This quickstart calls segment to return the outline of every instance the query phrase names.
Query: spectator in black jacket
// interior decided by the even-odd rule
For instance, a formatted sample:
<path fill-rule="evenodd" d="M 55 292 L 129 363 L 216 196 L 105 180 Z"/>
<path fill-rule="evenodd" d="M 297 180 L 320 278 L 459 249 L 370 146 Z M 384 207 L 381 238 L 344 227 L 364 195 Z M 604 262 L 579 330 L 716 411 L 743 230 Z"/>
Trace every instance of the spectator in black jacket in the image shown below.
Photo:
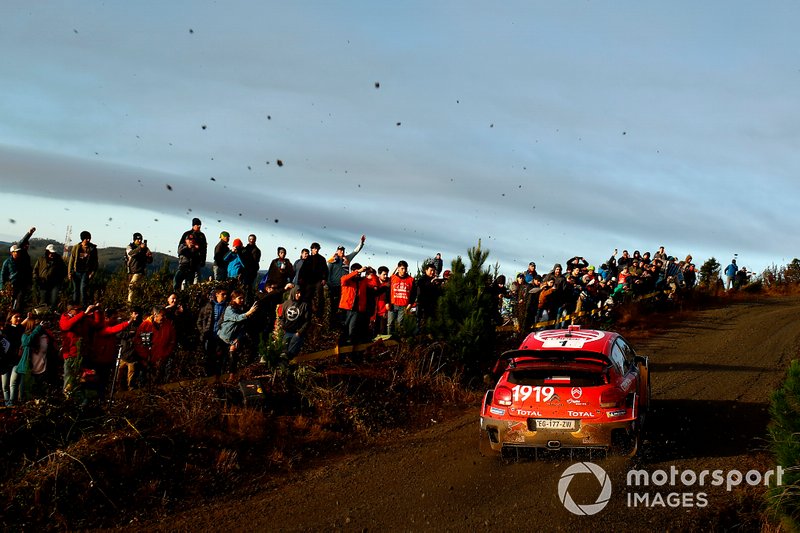
<path fill-rule="evenodd" d="M 328 275 L 328 269 L 326 260 L 320 253 L 320 244 L 315 242 L 310 245 L 310 255 L 303 262 L 298 274 L 299 285 L 303 300 L 310 305 L 316 300 L 315 309 L 317 318 L 323 318 L 325 309 L 324 288 Z"/>
<path fill-rule="evenodd" d="M 225 259 L 230 251 L 229 243 L 230 239 L 230 234 L 226 231 L 220 232 L 220 240 L 215 247 L 213 258 L 212 271 L 213 279 L 217 281 L 223 281 L 227 279 L 227 262 Z"/>
<path fill-rule="evenodd" d="M 188 281 L 190 285 L 200 282 L 200 272 L 207 260 L 207 240 L 205 235 L 201 230 L 201 220 L 198 218 L 193 218 L 192 223 L 192 228 L 184 233 L 178 243 L 179 254 L 181 245 L 186 242 L 187 237 L 192 235 L 197 257 L 195 261 L 192 279 Z"/>
<path fill-rule="evenodd" d="M 184 283 L 189 284 L 193 283 L 199 270 L 199 266 L 203 260 L 201 253 L 200 247 L 195 241 L 193 234 L 188 234 L 185 240 L 178 248 L 178 268 L 175 275 L 173 285 L 174 290 L 178 291 L 182 289 Z"/>
<path fill-rule="evenodd" d="M 59 302 L 60 291 L 63 287 L 67 274 L 67 267 L 61 255 L 56 252 L 56 248 L 53 244 L 49 244 L 45 249 L 44 255 L 38 259 L 34 269 L 34 280 L 36 283 L 39 295 L 39 303 L 47 305 L 51 311 L 55 310 Z"/>
<path fill-rule="evenodd" d="M 153 257 L 152 253 L 147 246 L 147 242 L 143 240 L 142 234 L 137 232 L 133 234 L 133 241 L 126 247 L 127 269 L 129 276 L 129 280 L 128 303 L 132 301 L 135 287 L 145 276 L 147 265 L 153 262 Z"/>

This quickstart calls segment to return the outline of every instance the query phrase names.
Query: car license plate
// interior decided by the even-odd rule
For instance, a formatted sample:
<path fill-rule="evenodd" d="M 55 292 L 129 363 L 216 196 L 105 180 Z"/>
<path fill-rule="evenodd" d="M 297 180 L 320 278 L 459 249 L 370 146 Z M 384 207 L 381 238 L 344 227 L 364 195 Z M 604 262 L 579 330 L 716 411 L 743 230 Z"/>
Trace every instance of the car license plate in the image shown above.
<path fill-rule="evenodd" d="M 535 419 L 535 425 L 536 429 L 575 430 L 576 426 L 576 421 L 571 419 Z"/>

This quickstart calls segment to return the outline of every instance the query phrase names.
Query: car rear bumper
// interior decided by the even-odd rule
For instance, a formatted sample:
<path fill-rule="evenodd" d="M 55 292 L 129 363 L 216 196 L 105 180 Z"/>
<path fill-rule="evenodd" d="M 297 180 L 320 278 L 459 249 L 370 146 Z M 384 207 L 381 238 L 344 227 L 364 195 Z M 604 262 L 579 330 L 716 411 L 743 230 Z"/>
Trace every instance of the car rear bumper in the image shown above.
<path fill-rule="evenodd" d="M 531 430 L 526 419 L 520 420 L 494 418 L 482 416 L 480 422 L 482 439 L 487 439 L 492 450 L 499 452 L 505 447 L 542 448 L 550 449 L 571 448 L 609 448 L 612 443 L 612 434 L 618 431 L 630 433 L 635 429 L 636 419 L 619 420 L 604 422 L 581 422 L 577 431 L 561 430 Z"/>

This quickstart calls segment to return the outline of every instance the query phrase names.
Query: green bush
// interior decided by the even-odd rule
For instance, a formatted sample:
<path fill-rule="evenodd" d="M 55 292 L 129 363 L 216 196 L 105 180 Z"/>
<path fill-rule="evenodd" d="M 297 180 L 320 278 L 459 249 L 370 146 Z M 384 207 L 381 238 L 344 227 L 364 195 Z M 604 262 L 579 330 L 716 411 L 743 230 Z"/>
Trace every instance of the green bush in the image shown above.
<path fill-rule="evenodd" d="M 437 310 L 437 315 L 430 325 L 429 332 L 435 339 L 444 341 L 453 357 L 465 370 L 468 375 L 475 375 L 494 355 L 495 329 L 493 309 L 494 302 L 489 292 L 489 288 L 492 278 L 489 270 L 483 267 L 490 252 L 482 250 L 479 240 L 478 246 L 467 251 L 471 266 L 467 269 L 459 255 L 452 263 L 451 275 L 443 287 Z"/>
<path fill-rule="evenodd" d="M 771 505 L 784 520 L 794 524 L 796 530 L 800 516 L 800 471 L 797 467 L 800 463 L 800 361 L 794 359 L 790 364 L 786 378 L 781 388 L 773 393 L 770 409 L 771 421 L 769 427 L 772 451 L 775 455 L 777 464 L 784 468 L 783 485 L 771 487 L 768 495 Z"/>

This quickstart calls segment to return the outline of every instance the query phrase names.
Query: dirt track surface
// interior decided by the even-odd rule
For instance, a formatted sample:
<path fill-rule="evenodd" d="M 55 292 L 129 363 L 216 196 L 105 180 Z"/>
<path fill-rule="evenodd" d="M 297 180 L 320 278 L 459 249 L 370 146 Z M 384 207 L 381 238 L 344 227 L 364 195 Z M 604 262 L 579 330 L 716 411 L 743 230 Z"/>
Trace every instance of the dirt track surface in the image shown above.
<path fill-rule="evenodd" d="M 737 509 L 758 506 L 765 487 L 710 487 L 710 474 L 704 487 L 693 486 L 631 487 L 626 484 L 629 469 L 695 471 L 732 470 L 765 472 L 776 467 L 765 450 L 769 395 L 782 381 L 787 364 L 800 350 L 800 299 L 774 299 L 700 312 L 694 320 L 634 344 L 638 352 L 651 357 L 653 404 L 642 453 L 634 460 L 562 453 L 543 458 L 507 461 L 478 455 L 478 406 L 387 445 L 375 447 L 316 469 L 298 473 L 276 486 L 245 498 L 227 498 L 172 517 L 156 526 L 168 530 L 265 531 L 345 530 L 350 531 L 470 530 L 657 531 L 705 530 L 738 527 L 746 531 L 759 526 L 734 515 Z M 567 511 L 559 498 L 557 485 L 566 467 L 582 461 L 591 461 L 606 470 L 614 490 L 606 507 L 594 516 L 578 516 Z M 685 507 L 628 505 L 631 492 L 646 493 L 650 499 L 678 492 L 697 504 L 701 492 L 707 505 Z M 569 494 L 577 504 L 594 504 L 600 494 L 600 482 L 591 474 L 579 474 L 569 486 Z"/>

